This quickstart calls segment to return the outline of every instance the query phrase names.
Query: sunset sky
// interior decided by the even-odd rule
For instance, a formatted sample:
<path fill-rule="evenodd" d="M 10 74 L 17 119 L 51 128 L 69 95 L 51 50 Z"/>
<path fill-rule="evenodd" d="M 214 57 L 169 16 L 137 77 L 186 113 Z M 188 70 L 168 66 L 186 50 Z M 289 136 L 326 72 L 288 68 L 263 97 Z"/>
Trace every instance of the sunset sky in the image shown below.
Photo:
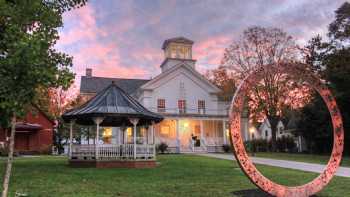
<path fill-rule="evenodd" d="M 243 30 L 253 25 L 282 28 L 296 39 L 298 44 L 303 45 L 313 36 L 317 34 L 325 35 L 327 31 L 327 26 L 334 18 L 334 11 L 345 1 L 333 0 L 288 0 L 263 0 L 249 1 L 227 0 L 180 0 L 176 1 L 164 0 L 137 0 L 133 1 L 129 0 L 118 1 L 106 0 L 90 0 L 85 7 L 64 14 L 64 26 L 60 31 L 60 39 L 56 47 L 74 57 L 74 71 L 77 75 L 76 86 L 80 81 L 80 76 L 85 74 L 85 67 L 92 67 L 94 76 L 133 78 L 152 78 L 161 72 L 159 66 L 163 59 L 163 52 L 160 47 L 164 40 L 172 37 L 185 36 L 195 42 L 193 56 L 197 61 L 197 67 L 200 72 L 216 67 L 220 62 L 224 50 L 233 40 L 238 39 Z"/>

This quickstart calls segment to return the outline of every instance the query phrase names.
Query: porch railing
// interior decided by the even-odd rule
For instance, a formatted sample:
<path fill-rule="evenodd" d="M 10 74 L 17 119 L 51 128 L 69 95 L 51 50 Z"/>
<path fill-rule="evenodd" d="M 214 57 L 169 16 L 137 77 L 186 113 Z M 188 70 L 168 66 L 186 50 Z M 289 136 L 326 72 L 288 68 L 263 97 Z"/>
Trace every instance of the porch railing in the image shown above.
<path fill-rule="evenodd" d="M 222 145 L 224 144 L 224 140 L 223 137 L 206 137 L 206 145 L 210 146 L 217 145 Z"/>
<path fill-rule="evenodd" d="M 98 154 L 98 160 L 135 160 L 134 153 L 134 144 L 120 144 L 122 145 L 114 144 L 101 144 L 97 146 L 99 151 Z M 72 145 L 72 154 L 70 159 L 83 160 L 96 160 L 96 145 Z M 155 159 L 155 146 L 148 144 L 136 144 L 136 160 L 151 160 Z"/>

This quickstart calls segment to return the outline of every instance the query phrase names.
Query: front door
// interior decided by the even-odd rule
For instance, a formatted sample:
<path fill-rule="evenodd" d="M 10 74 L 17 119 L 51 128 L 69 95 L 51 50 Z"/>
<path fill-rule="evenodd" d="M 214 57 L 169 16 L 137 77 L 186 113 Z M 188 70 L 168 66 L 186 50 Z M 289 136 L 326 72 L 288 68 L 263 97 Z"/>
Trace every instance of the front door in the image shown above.
<path fill-rule="evenodd" d="M 185 119 L 181 119 L 183 120 L 179 120 L 179 132 L 180 146 L 180 150 L 183 152 L 190 151 L 192 150 L 191 139 L 192 130 L 190 126 L 190 121 Z"/>

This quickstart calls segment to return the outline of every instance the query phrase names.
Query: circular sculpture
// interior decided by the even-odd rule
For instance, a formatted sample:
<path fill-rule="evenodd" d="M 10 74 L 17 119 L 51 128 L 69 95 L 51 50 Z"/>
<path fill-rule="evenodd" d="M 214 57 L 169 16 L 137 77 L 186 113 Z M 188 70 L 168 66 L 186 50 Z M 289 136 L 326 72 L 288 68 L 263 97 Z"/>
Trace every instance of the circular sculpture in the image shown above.
<path fill-rule="evenodd" d="M 305 68 L 307 68 L 305 64 L 290 63 L 290 64 L 271 65 L 260 67 L 253 71 L 250 75 L 245 78 L 238 88 L 232 101 L 230 112 L 230 137 L 233 147 L 235 156 L 242 170 L 257 187 L 270 194 L 277 197 L 308 197 L 322 190 L 331 180 L 340 164 L 342 156 L 344 140 L 344 136 L 343 125 L 341 115 L 334 98 L 329 90 L 321 80 L 310 71 Z M 278 73 L 284 73 L 289 75 L 294 80 L 306 82 L 320 94 L 326 104 L 331 116 L 333 127 L 333 133 L 334 137 L 333 148 L 330 159 L 324 171 L 317 177 L 309 183 L 299 186 L 290 187 L 278 184 L 263 176 L 257 169 L 247 155 L 241 135 L 241 113 L 243 108 L 245 93 L 255 84 L 262 79 L 264 72 Z"/>

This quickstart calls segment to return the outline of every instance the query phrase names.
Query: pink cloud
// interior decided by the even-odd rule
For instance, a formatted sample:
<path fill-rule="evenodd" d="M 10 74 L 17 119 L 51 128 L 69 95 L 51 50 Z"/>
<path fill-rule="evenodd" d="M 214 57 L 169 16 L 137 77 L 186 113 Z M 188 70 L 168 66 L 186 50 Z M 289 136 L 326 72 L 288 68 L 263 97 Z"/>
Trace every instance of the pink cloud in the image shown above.
<path fill-rule="evenodd" d="M 96 18 L 94 9 L 89 5 L 84 6 L 84 7 L 71 11 L 64 15 L 64 22 L 70 25 L 69 30 L 60 32 L 60 39 L 58 42 L 58 46 L 63 45 L 62 46 L 79 42 L 83 40 L 85 41 L 94 40 L 99 36 L 104 36 L 108 34 L 97 27 L 96 24 Z"/>
<path fill-rule="evenodd" d="M 231 44 L 231 42 L 232 38 L 230 36 L 220 35 L 221 36 L 216 36 L 210 37 L 207 39 L 194 44 L 193 52 L 194 54 L 194 58 L 198 60 L 199 65 L 198 69 L 202 72 L 206 72 L 204 71 L 210 68 L 204 68 L 202 64 L 208 65 L 215 66 L 215 67 L 219 65 L 224 53 L 225 48 Z"/>

